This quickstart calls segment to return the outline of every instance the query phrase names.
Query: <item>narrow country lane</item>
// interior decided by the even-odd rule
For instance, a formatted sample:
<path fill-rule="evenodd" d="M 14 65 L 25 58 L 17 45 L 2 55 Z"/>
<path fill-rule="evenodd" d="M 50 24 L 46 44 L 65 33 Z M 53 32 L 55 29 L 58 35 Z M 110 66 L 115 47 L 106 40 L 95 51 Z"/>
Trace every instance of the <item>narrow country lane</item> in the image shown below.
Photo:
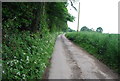
<path fill-rule="evenodd" d="M 55 47 L 52 58 L 51 62 L 51 66 L 49 71 L 49 75 L 48 79 L 118 79 L 118 78 L 117 74 L 113 73 L 112 70 L 110 70 L 107 66 L 96 59 L 96 58 L 89 54 L 81 48 L 75 45 L 70 41 L 63 35 L 59 35 L 56 41 Z"/>

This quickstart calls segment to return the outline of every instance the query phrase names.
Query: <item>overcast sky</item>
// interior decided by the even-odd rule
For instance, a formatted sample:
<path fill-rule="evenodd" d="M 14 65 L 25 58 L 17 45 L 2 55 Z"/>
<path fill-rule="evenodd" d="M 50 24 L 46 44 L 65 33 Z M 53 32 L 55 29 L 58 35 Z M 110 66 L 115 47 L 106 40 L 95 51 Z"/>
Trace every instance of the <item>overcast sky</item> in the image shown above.
<path fill-rule="evenodd" d="M 103 28 L 103 32 L 106 33 L 118 33 L 118 3 L 120 0 L 79 0 L 80 2 L 80 28 L 84 26 L 87 26 L 88 28 L 92 28 L 96 30 L 97 27 L 101 27 Z M 72 29 L 77 30 L 78 14 L 78 12 L 73 9 L 70 5 L 70 3 L 68 7 L 67 6 L 69 13 L 70 13 L 74 16 L 76 17 L 74 22 L 70 23 L 72 22 L 68 22 L 68 26 Z M 79 2 L 78 2 L 74 4 L 77 9 L 78 7 Z"/>

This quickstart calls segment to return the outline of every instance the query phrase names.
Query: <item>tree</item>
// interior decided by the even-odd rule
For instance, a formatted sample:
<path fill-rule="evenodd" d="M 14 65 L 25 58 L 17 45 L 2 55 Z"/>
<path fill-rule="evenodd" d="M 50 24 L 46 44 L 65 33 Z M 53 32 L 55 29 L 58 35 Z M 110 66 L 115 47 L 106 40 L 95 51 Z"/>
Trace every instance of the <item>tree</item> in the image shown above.
<path fill-rule="evenodd" d="M 22 31 L 26 30 L 32 32 L 32 33 L 39 32 L 43 33 L 43 34 L 49 31 L 62 31 L 63 29 L 67 29 L 68 25 L 67 27 L 67 21 L 71 21 L 71 23 L 74 19 L 74 17 L 69 14 L 67 8 L 67 3 L 65 2 L 51 2 L 53 3 L 45 2 L 35 3 L 37 2 L 30 3 L 32 2 L 25 3 L 19 2 L 21 3 L 12 3 L 14 2 L 9 3 L 5 2 L 7 3 L 3 3 L 2 8 L 2 16 L 3 28 L 3 32 L 5 31 L 6 33 L 9 29 L 10 33 L 12 31 L 14 32 L 15 29 Z"/>
<path fill-rule="evenodd" d="M 96 30 L 96 32 L 98 32 L 102 33 L 103 31 L 102 27 L 98 27 Z"/>
<path fill-rule="evenodd" d="M 73 5 L 75 1 L 76 3 L 76 0 L 69 0 L 71 4 L 71 5 L 77 12 L 77 8 Z"/>
<path fill-rule="evenodd" d="M 80 31 L 85 31 L 94 32 L 94 29 L 93 28 L 89 29 L 88 27 L 84 26 L 83 26 Z"/>
<path fill-rule="evenodd" d="M 52 3 L 48 3 L 47 8 L 47 12 L 48 16 L 47 14 L 48 17 L 48 21 L 49 29 L 51 32 L 54 31 L 60 31 L 66 29 L 67 29 L 68 25 L 67 27 L 67 21 L 71 21 L 71 23 L 74 19 L 74 17 L 69 14 L 67 8 L 66 9 L 67 5 L 66 4 L 68 3 L 58 2 L 60 3 L 54 2 Z"/>
<path fill-rule="evenodd" d="M 80 31 L 89 31 L 89 28 L 85 26 L 83 26 Z"/>

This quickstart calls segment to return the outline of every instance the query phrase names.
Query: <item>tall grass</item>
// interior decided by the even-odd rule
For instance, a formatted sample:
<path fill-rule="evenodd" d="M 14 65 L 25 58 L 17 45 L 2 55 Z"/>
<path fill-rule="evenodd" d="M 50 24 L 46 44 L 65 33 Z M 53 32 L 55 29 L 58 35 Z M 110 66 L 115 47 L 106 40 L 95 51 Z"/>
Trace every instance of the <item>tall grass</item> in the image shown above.
<path fill-rule="evenodd" d="M 120 53 L 119 55 L 120 49 L 118 49 L 118 44 L 120 44 L 120 41 L 118 41 L 118 38 L 120 38 L 120 35 L 116 34 L 105 34 L 94 32 L 82 32 L 76 33 L 78 32 L 71 32 L 73 33 L 68 33 L 67 32 L 66 37 L 69 39 L 80 46 L 81 47 L 88 51 L 89 53 L 93 55 L 100 60 L 106 64 L 111 68 L 117 72 L 120 73 L 120 71 L 119 67 L 120 63 L 118 62 L 118 58 L 120 58 Z"/>
<path fill-rule="evenodd" d="M 51 58 L 51 54 L 52 54 L 55 41 L 56 37 L 59 34 L 55 33 L 51 34 L 47 34 L 45 35 L 41 38 L 39 33 L 34 34 L 30 34 L 30 32 L 18 32 L 10 34 L 5 34 L 3 38 L 3 48 L 2 46 L 3 54 L 3 69 L 2 78 L 5 79 L 41 79 L 45 70 L 45 69 L 49 64 L 49 59 Z"/>

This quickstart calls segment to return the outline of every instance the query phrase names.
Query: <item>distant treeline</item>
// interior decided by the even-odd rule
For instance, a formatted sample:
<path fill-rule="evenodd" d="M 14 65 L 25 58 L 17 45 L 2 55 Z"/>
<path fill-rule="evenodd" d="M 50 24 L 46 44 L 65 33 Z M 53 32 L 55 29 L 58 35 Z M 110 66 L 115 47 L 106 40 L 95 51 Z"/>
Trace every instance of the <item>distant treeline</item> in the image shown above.
<path fill-rule="evenodd" d="M 103 31 L 102 27 L 98 27 L 96 30 L 96 31 L 92 28 L 91 29 L 85 26 L 84 26 L 79 30 L 81 31 L 85 31 L 92 32 L 98 32 L 102 33 Z M 70 32 L 77 32 L 69 27 L 67 31 Z"/>
<path fill-rule="evenodd" d="M 102 33 L 103 31 L 102 27 L 98 27 L 96 30 L 96 31 L 92 28 L 90 30 L 88 27 L 84 26 L 79 30 L 82 31 L 88 31 L 98 32 Z"/>

